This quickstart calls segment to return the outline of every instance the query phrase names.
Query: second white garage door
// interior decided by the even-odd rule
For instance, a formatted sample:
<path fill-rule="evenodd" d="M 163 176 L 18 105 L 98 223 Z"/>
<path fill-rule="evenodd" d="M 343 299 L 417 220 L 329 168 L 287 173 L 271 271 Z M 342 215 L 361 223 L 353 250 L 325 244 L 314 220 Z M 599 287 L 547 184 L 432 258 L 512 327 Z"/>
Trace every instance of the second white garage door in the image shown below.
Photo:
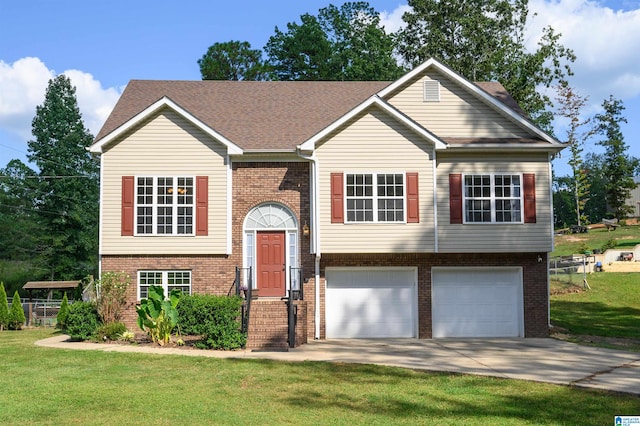
<path fill-rule="evenodd" d="M 523 318 L 522 273 L 521 268 L 432 268 L 432 334 L 434 338 L 453 337 L 524 337 Z"/>
<path fill-rule="evenodd" d="M 415 268 L 326 268 L 326 338 L 409 338 L 417 336 L 417 293 Z"/>

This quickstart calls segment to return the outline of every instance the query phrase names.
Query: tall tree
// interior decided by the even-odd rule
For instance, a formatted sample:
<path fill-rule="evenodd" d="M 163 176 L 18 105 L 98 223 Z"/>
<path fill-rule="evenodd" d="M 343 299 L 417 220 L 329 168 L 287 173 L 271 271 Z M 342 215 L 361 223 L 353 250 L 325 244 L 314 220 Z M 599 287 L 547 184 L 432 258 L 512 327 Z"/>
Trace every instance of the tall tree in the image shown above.
<path fill-rule="evenodd" d="M 98 161 L 85 150 L 92 143 L 93 137 L 84 126 L 75 95 L 75 89 L 66 75 L 60 75 L 49 81 L 43 104 L 36 107 L 36 114 L 32 122 L 32 132 L 35 139 L 28 142 L 28 157 L 39 169 L 36 206 L 43 233 L 41 243 L 45 248 L 39 255 L 41 263 L 47 266 L 49 279 L 77 279 L 97 271 L 98 187 Z"/>
<path fill-rule="evenodd" d="M 622 219 L 632 212 L 634 208 L 625 204 L 635 186 L 633 177 L 639 165 L 638 159 L 629 156 L 627 152 L 628 148 L 621 131 L 620 124 L 628 121 L 621 115 L 625 108 L 620 100 L 610 97 L 604 100 L 602 106 L 604 112 L 595 116 L 595 133 L 603 137 L 598 144 L 604 147 L 604 171 L 606 178 L 605 189 L 608 206 L 616 218 Z"/>
<path fill-rule="evenodd" d="M 590 133 L 580 131 L 583 127 L 589 124 L 590 118 L 583 119 L 581 115 L 588 98 L 580 95 L 567 83 L 562 83 L 557 88 L 558 114 L 569 121 L 567 129 L 565 142 L 569 145 L 570 155 L 569 164 L 572 170 L 572 176 L 569 185 L 574 201 L 574 208 L 577 225 L 587 224 L 587 218 L 584 213 L 584 209 L 589 192 L 589 179 L 585 169 L 582 154 L 584 150 L 584 144 Z"/>
<path fill-rule="evenodd" d="M 4 169 L 0 169 L 0 259 L 14 261 L 27 261 L 32 260 L 37 251 L 37 239 L 42 230 L 38 227 L 39 218 L 36 212 L 36 194 L 37 181 L 33 178 L 38 174 L 19 160 L 15 159 L 10 161 Z"/>
<path fill-rule="evenodd" d="M 266 76 L 266 70 L 265 65 L 262 60 L 262 52 L 258 49 L 251 49 L 250 43 L 245 41 L 229 41 L 227 42 L 215 43 L 209 47 L 207 51 L 198 62 L 201 74 L 203 80 L 263 80 Z"/>
<path fill-rule="evenodd" d="M 590 152 L 585 155 L 584 162 L 584 169 L 589 177 L 590 193 L 584 209 L 585 215 L 589 218 L 592 223 L 599 222 L 603 218 L 607 216 L 607 206 L 605 186 L 606 182 L 605 167 L 605 162 L 603 154 Z"/>
<path fill-rule="evenodd" d="M 552 114 L 548 109 L 553 104 L 548 96 L 537 91 L 539 86 L 550 87 L 572 73 L 568 63 L 576 60 L 573 52 L 559 43 L 560 36 L 550 27 L 545 28 L 536 52 L 527 52 L 524 35 L 528 12 L 528 0 L 469 0 L 451 1 L 429 0 L 408 0 L 412 10 L 402 15 L 407 26 L 398 33 L 398 51 L 408 64 L 415 65 L 431 57 L 441 60 L 454 70 L 473 81 L 499 81 L 533 120 L 544 129 L 551 131 Z"/>
<path fill-rule="evenodd" d="M 276 27 L 274 35 L 270 37 L 264 49 L 268 57 L 268 62 L 272 68 L 276 79 L 283 80 L 392 80 L 397 78 L 405 71 L 397 63 L 393 55 L 395 42 L 392 35 L 386 33 L 380 23 L 379 13 L 366 2 L 346 2 L 339 8 L 333 5 L 320 9 L 317 16 L 307 14 L 301 15 L 301 23 L 287 23 L 287 32 L 283 32 Z"/>

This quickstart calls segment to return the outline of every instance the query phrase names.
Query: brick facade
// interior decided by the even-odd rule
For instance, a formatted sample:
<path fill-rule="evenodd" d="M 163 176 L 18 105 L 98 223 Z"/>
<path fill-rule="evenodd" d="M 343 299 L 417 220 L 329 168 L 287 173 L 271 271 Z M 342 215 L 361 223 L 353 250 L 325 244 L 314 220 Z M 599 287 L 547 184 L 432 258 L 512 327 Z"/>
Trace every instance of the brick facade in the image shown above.
<path fill-rule="evenodd" d="M 131 277 L 133 283 L 127 295 L 129 301 L 124 314 L 124 322 L 131 328 L 136 327 L 137 271 L 142 270 L 192 270 L 192 293 L 228 294 L 234 280 L 236 266 L 243 266 L 243 227 L 246 216 L 254 208 L 262 203 L 273 202 L 283 204 L 293 212 L 299 224 L 299 258 L 303 272 L 305 301 L 299 305 L 298 319 L 297 342 L 315 338 L 315 269 L 314 256 L 310 253 L 310 237 L 302 234 L 302 226 L 310 223 L 309 164 L 305 162 L 244 162 L 232 164 L 233 182 L 232 253 L 225 255 L 195 256 L 145 256 L 102 256 L 102 271 L 123 271 Z M 418 271 L 418 336 L 423 339 L 432 337 L 431 308 L 431 267 L 438 266 L 519 266 L 523 268 L 524 322 L 525 337 L 548 337 L 548 298 L 546 256 L 538 263 L 538 253 L 520 253 L 498 254 L 494 253 L 436 254 L 332 254 L 322 253 L 319 288 L 320 296 L 320 338 L 325 338 L 325 271 L 327 267 L 376 266 L 405 266 L 416 267 Z M 277 338 L 265 332 L 261 339 L 272 340 Z M 275 305 L 268 309 L 280 312 L 273 318 L 283 316 Z"/>

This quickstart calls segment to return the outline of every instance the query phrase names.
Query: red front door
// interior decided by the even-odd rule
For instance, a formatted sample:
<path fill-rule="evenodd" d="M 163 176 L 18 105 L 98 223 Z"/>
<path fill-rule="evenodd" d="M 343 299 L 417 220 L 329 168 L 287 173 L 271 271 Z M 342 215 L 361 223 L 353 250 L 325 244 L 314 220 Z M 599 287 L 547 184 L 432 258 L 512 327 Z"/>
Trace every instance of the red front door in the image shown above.
<path fill-rule="evenodd" d="M 259 290 L 259 296 L 276 297 L 281 297 L 285 295 L 285 232 L 257 232 L 257 238 L 258 242 L 257 247 L 257 286 Z"/>

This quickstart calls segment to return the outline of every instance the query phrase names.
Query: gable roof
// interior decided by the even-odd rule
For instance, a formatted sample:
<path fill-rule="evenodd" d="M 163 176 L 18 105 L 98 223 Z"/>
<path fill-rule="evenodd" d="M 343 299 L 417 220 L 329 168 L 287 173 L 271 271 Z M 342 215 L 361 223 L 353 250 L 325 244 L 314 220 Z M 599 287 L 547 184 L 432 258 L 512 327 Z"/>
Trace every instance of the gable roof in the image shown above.
<path fill-rule="evenodd" d="M 164 81 L 132 80 L 127 86 L 111 114 L 96 137 L 94 146 L 113 133 L 118 134 L 131 119 L 165 97 L 198 120 L 244 150 L 293 150 L 299 144 L 316 134 L 356 106 L 389 84 L 389 82 L 327 82 L 203 81 Z"/>
<path fill-rule="evenodd" d="M 167 106 L 228 147 L 230 154 L 265 151 L 275 152 L 313 149 L 316 142 L 368 106 L 375 105 L 440 148 L 471 145 L 489 147 L 498 143 L 511 144 L 515 141 L 497 140 L 465 140 L 458 138 L 439 138 L 388 104 L 384 99 L 407 83 L 423 75 L 430 67 L 442 73 L 504 116 L 531 132 L 532 138 L 517 140 L 518 145 L 527 144 L 559 150 L 565 146 L 534 125 L 500 83 L 494 82 L 472 83 L 434 59 L 430 59 L 394 82 L 374 81 L 365 82 L 323 81 L 217 81 L 131 80 L 89 150 L 99 153 L 115 139 Z"/>

